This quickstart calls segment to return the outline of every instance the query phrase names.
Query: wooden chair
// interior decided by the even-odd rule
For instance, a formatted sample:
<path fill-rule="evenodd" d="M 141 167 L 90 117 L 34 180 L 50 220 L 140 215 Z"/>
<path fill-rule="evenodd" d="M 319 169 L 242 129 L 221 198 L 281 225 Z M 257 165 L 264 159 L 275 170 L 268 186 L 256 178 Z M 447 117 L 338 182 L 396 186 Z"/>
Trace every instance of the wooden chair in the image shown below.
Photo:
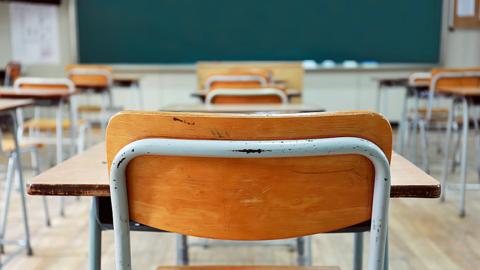
<path fill-rule="evenodd" d="M 56 144 L 57 142 L 50 139 L 51 132 L 55 133 L 57 130 L 57 122 L 61 121 L 62 130 L 68 131 L 68 130 L 72 131 L 71 120 L 62 120 L 63 116 L 63 108 L 60 106 L 55 119 L 41 117 L 40 108 L 36 107 L 34 110 L 34 118 L 24 122 L 22 110 L 18 110 L 20 114 L 19 121 L 19 127 L 20 141 L 29 141 L 40 142 L 44 144 Z M 61 90 L 71 92 L 76 91 L 72 81 L 68 79 L 22 77 L 15 81 L 14 88 L 16 91 L 29 90 L 36 90 L 40 91 L 45 90 Z M 89 130 L 89 124 L 84 120 L 78 120 L 75 113 L 74 120 L 76 122 L 75 133 L 74 137 L 77 139 L 73 141 L 64 140 L 66 144 L 74 145 L 78 151 L 83 151 L 86 143 L 86 134 Z M 27 137 L 23 135 L 25 129 L 29 131 L 29 136 Z M 76 107 L 74 102 L 70 99 L 70 106 Z M 56 140 L 63 140 L 61 136 L 57 136 Z"/>
<path fill-rule="evenodd" d="M 288 103 L 288 98 L 285 93 L 285 87 L 273 84 L 272 81 L 273 80 L 271 71 L 264 69 L 259 69 L 233 68 L 227 72 L 211 74 L 206 80 L 205 85 L 205 90 L 208 91 L 205 101 L 206 104 L 255 104 Z"/>
<path fill-rule="evenodd" d="M 20 77 L 21 71 L 21 64 L 17 62 L 10 62 L 6 65 L 5 69 L 5 73 L 4 86 L 9 86 L 13 85 L 14 81 L 19 77 Z"/>
<path fill-rule="evenodd" d="M 263 116 L 255 115 L 152 112 L 123 112 L 110 119 L 106 134 L 107 160 L 110 168 L 110 183 L 116 252 L 116 269 L 131 269 L 129 227 L 130 220 L 155 228 L 198 237 L 228 240 L 266 240 L 290 238 L 335 231 L 371 220 L 369 269 L 382 269 L 384 263 L 390 183 L 389 162 L 392 150 L 392 133 L 388 121 L 378 114 L 366 112 L 322 113 Z M 231 267 L 200 267 L 197 269 L 230 269 Z"/>
<path fill-rule="evenodd" d="M 449 169 L 449 162 L 448 158 L 449 154 L 450 135 L 451 129 L 455 129 L 460 123 L 463 127 L 462 134 L 457 136 L 458 140 L 454 152 L 455 153 L 460 150 L 460 158 L 464 160 L 459 162 L 463 164 L 460 177 L 462 182 L 460 204 L 460 217 L 465 215 L 466 170 L 467 162 L 466 150 L 468 143 L 468 132 L 470 121 L 472 120 L 476 131 L 476 135 L 480 137 L 480 130 L 479 126 L 480 118 L 478 111 L 474 112 L 469 111 L 470 102 L 478 105 L 478 95 L 469 96 L 469 91 L 478 91 L 480 88 L 480 67 L 469 67 L 467 68 L 459 68 L 437 69 L 432 70 L 432 77 L 428 99 L 427 111 L 424 119 L 420 120 L 424 123 L 422 128 L 426 130 L 435 121 L 434 100 L 436 95 L 445 95 L 444 89 L 456 89 L 459 95 L 455 95 L 451 102 L 451 107 L 448 111 L 448 116 L 446 117 L 447 137 L 444 142 L 444 150 L 445 156 L 443 164 L 441 201 L 445 201 L 446 189 L 446 180 Z M 461 104 L 462 108 L 462 115 L 457 118 L 455 107 Z M 480 151 L 477 155 L 477 163 L 480 159 Z M 460 149 L 460 139 L 462 144 Z M 452 156 L 456 157 L 456 153 Z M 454 168 L 456 163 L 454 162 Z"/>
<path fill-rule="evenodd" d="M 18 157 L 15 151 L 15 146 L 13 138 L 5 138 L 0 129 L 0 156 L 8 160 L 5 175 L 6 175 L 5 180 L 4 192 L 3 197 L 2 214 L 0 218 L 0 239 L 5 239 L 7 223 L 8 223 L 8 215 L 10 207 L 10 199 L 14 182 L 16 170 L 21 169 L 16 167 Z M 38 151 L 44 146 L 40 143 L 23 143 L 20 144 L 20 154 L 31 154 L 31 167 L 33 171 L 33 175 L 38 175 L 40 172 L 39 155 Z M 42 200 L 45 218 L 45 223 L 48 228 L 51 224 L 50 216 L 48 206 L 47 197 L 43 197 Z M 0 253 L 4 253 L 4 243 L 0 243 Z"/>
<path fill-rule="evenodd" d="M 114 106 L 112 90 L 113 81 L 112 74 L 112 67 L 103 65 L 68 65 L 66 69 L 68 76 L 72 81 L 77 89 L 84 91 L 87 95 L 87 100 L 88 104 L 78 106 L 79 113 L 84 114 L 100 114 L 100 122 L 102 130 L 104 130 L 110 116 L 109 110 L 111 110 Z M 102 99 L 100 106 L 90 104 L 88 99 L 92 93 L 101 95 Z"/>

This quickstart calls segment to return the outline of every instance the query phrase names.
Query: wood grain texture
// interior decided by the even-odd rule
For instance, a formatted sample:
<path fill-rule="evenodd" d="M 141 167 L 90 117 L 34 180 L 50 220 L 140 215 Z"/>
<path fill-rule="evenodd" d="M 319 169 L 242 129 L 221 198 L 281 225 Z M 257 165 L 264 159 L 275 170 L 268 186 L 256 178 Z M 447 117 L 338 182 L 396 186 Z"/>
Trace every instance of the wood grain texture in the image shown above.
<path fill-rule="evenodd" d="M 465 93 L 467 93 L 472 90 L 475 92 L 475 89 L 480 89 L 480 76 L 476 77 L 458 78 L 442 78 L 437 81 L 435 91 L 442 92 L 448 91 L 448 89 L 454 89 L 455 92 L 459 91 Z M 444 73 L 452 73 L 475 72 L 480 72 L 480 67 L 466 67 L 462 68 L 436 69 L 431 70 L 432 78 L 437 75 Z"/>
<path fill-rule="evenodd" d="M 34 178 L 28 186 L 28 193 L 31 195 L 56 195 L 79 196 L 110 196 L 107 172 L 106 151 L 105 143 L 100 143 L 52 168 L 47 170 Z M 391 189 L 391 198 L 407 197 L 426 198 L 437 198 L 440 194 L 440 186 L 437 180 L 428 175 L 409 161 L 394 152 L 392 156 L 391 167 L 392 180 Z"/>
<path fill-rule="evenodd" d="M 288 238 L 338 230 L 369 220 L 371 215 L 374 171 L 369 160 L 358 155 L 255 159 L 154 156 L 142 156 L 131 161 L 127 169 L 127 184 L 130 216 L 132 220 L 148 226 L 173 232 L 202 237 L 233 240 L 260 240 Z M 173 113 L 167 112 L 131 112 L 118 113 L 110 121 L 106 131 L 107 163 L 110 164 L 120 149 L 131 142 L 145 138 L 165 138 L 219 140 L 282 140 L 345 137 L 358 137 L 369 140 L 378 145 L 390 160 L 392 133 L 388 121 L 380 115 L 368 112 L 322 113 L 265 116 L 230 114 Z"/>

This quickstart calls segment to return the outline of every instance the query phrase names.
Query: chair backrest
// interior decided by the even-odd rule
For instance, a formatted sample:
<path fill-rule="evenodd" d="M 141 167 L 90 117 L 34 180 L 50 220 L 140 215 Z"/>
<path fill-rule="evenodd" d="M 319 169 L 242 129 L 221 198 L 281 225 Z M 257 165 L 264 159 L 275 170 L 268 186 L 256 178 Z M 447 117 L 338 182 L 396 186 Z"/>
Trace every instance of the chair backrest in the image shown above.
<path fill-rule="evenodd" d="M 15 81 L 14 86 L 14 91 L 21 91 L 25 89 L 28 90 L 64 90 L 72 94 L 75 90 L 75 87 L 72 81 L 68 79 L 64 78 L 46 78 L 24 77 L 20 77 Z"/>
<path fill-rule="evenodd" d="M 451 68 L 437 69 L 433 69 L 431 73 L 432 80 L 431 81 L 431 85 L 434 90 L 442 88 L 451 86 L 460 87 L 480 87 L 480 76 L 478 75 L 469 76 L 468 73 L 480 73 L 480 67 L 466 67 L 464 68 Z M 456 74 L 461 75 L 457 77 L 448 75 L 454 75 Z"/>
<path fill-rule="evenodd" d="M 231 71 L 220 73 L 215 73 L 208 76 L 205 82 L 204 90 L 210 91 L 215 89 L 232 88 L 256 88 L 265 87 L 270 81 L 270 73 L 258 71 L 259 72 L 240 70 L 229 70 Z"/>
<path fill-rule="evenodd" d="M 466 67 L 464 68 L 455 68 L 433 69 L 431 73 L 431 77 L 429 95 L 428 99 L 427 114 L 427 120 L 431 119 L 432 110 L 435 93 L 439 92 L 443 89 L 447 89 L 452 87 L 457 88 L 463 88 L 468 91 L 469 88 L 475 89 L 480 87 L 480 67 Z"/>
<path fill-rule="evenodd" d="M 112 73 L 112 67 L 103 65 L 68 65 L 66 69 L 68 76 L 74 83 L 76 87 L 81 88 L 88 88 L 99 89 L 110 88 L 113 82 Z"/>
<path fill-rule="evenodd" d="M 145 225 L 174 232 L 208 238 L 247 240 L 279 239 L 332 231 L 370 220 L 372 213 L 372 199 L 374 174 L 372 163 L 364 156 L 356 155 L 283 157 L 279 158 L 256 158 L 262 149 L 239 149 L 235 151 L 253 158 L 169 156 L 140 156 L 130 162 L 127 169 L 128 204 L 130 219 Z M 164 138 L 188 140 L 229 141 L 275 140 L 279 144 L 291 140 L 345 137 L 358 137 L 372 142 L 377 145 L 389 160 L 392 152 L 392 139 L 391 128 L 387 120 L 380 115 L 369 112 L 320 113 L 280 115 L 207 114 L 193 113 L 144 112 L 123 112 L 110 119 L 106 134 L 108 167 L 122 148 L 135 141 L 147 138 Z M 285 144 L 285 152 L 292 150 Z"/>
<path fill-rule="evenodd" d="M 216 89 L 208 92 L 205 99 L 205 104 L 270 104 L 274 103 L 281 104 L 288 104 L 288 98 L 284 91 L 279 89 L 273 88 L 240 89 L 229 89 Z"/>
<path fill-rule="evenodd" d="M 11 86 L 20 75 L 21 73 L 21 64 L 17 62 L 8 62 L 5 68 L 5 76 L 4 85 L 7 86 Z"/>
<path fill-rule="evenodd" d="M 198 90 L 204 90 L 206 81 L 211 75 L 228 72 L 243 71 L 249 71 L 257 74 L 262 73 L 269 76 L 271 81 L 275 83 L 279 81 L 283 82 L 288 89 L 295 89 L 301 91 L 303 88 L 303 84 L 304 70 L 301 62 L 282 62 L 254 61 L 250 62 L 246 61 L 241 62 L 200 62 L 196 65 L 198 84 Z"/>

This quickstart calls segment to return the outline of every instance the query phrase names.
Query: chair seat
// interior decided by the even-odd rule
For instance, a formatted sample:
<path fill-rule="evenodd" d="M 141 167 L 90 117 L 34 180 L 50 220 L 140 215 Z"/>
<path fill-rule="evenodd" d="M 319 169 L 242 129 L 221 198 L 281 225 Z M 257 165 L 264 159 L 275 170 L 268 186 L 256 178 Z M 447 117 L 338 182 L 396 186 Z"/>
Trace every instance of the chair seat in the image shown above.
<path fill-rule="evenodd" d="M 38 129 L 43 131 L 50 130 L 55 130 L 56 128 L 56 120 L 54 119 L 31 119 L 33 120 L 26 121 L 24 126 L 26 127 L 24 128 L 29 128 Z M 65 129 L 70 129 L 70 120 L 64 120 L 62 123 L 62 127 L 65 131 Z M 78 120 L 77 123 L 78 126 L 83 126 L 87 124 L 88 123 L 84 120 Z"/>
<path fill-rule="evenodd" d="M 81 105 L 79 106 L 78 107 L 78 112 L 83 113 L 98 113 L 102 111 L 102 110 L 101 106 L 91 105 Z"/>
<path fill-rule="evenodd" d="M 340 270 L 340 268 L 336 266 L 317 267 L 311 267 L 289 266 L 161 266 L 156 269 L 159 270 Z"/>
<path fill-rule="evenodd" d="M 6 138 L 1 141 L 2 150 L 5 152 L 13 152 L 15 148 L 15 146 L 14 142 L 12 138 Z M 44 146 L 44 144 L 37 142 L 24 142 L 20 143 L 20 149 L 35 148 L 40 148 Z"/>

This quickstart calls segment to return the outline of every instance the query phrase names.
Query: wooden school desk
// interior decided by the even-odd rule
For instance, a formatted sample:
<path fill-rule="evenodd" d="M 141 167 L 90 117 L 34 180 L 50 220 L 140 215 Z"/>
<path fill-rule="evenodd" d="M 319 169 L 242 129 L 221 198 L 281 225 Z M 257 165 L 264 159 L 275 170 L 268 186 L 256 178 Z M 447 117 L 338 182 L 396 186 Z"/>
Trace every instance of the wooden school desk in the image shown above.
<path fill-rule="evenodd" d="M 379 78 L 372 78 L 378 83 L 376 99 L 376 111 L 380 113 L 382 112 L 382 107 L 387 106 L 386 98 L 382 102 L 382 98 L 385 98 L 384 92 L 391 89 L 397 89 L 406 90 L 406 95 L 403 102 L 401 118 L 399 125 L 399 130 L 397 138 L 396 149 L 400 154 L 405 155 L 405 140 L 408 130 L 408 101 L 409 97 L 414 97 L 414 109 L 413 126 L 417 126 L 418 121 L 419 97 L 419 93 L 428 91 L 430 84 L 430 77 L 428 76 L 417 78 L 412 81 L 411 82 L 408 76 L 403 77 Z M 415 162 L 416 160 L 416 155 L 411 155 L 411 160 Z M 414 145 L 416 145 L 416 133 L 413 134 Z"/>
<path fill-rule="evenodd" d="M 71 104 L 71 96 L 76 94 L 78 92 L 69 93 L 64 90 L 52 90 L 44 89 L 40 90 L 36 89 L 32 90 L 24 89 L 20 91 L 16 91 L 11 87 L 0 87 L 0 98 L 8 98 L 17 99 L 26 98 L 33 99 L 36 106 L 46 106 L 57 107 L 56 136 L 56 156 L 57 164 L 63 161 L 63 142 L 62 144 L 63 130 L 62 126 L 63 118 L 63 106 L 66 102 L 70 104 L 69 116 L 71 121 L 71 130 L 72 150 L 71 148 L 72 156 L 75 152 L 75 144 L 72 142 L 75 140 L 76 128 L 76 113 L 75 106 Z"/>
<path fill-rule="evenodd" d="M 304 104 L 173 104 L 160 108 L 161 111 L 186 112 L 199 112 L 232 113 L 273 113 L 277 112 L 282 113 L 290 113 L 313 112 L 322 112 L 326 110 L 324 108 L 316 105 Z"/>
<path fill-rule="evenodd" d="M 19 190 L 20 188 L 21 198 L 22 214 L 24 223 L 25 239 L 16 241 L 5 241 L 5 235 L 0 235 L 0 242 L 4 245 L 13 243 L 20 245 L 20 249 L 10 255 L 6 258 L 0 261 L 0 268 L 15 256 L 25 249 L 28 255 L 32 255 L 33 253 L 30 241 L 30 234 L 28 222 L 28 217 L 26 208 L 26 204 L 24 180 L 22 170 L 21 158 L 17 130 L 18 132 L 17 125 L 18 121 L 15 109 L 23 107 L 33 105 L 34 101 L 31 99 L 12 99 L 0 98 L 0 115 L 7 115 L 12 119 L 11 128 L 12 135 L 15 147 L 16 161 L 16 167 L 18 172 Z"/>
<path fill-rule="evenodd" d="M 140 86 L 140 81 L 142 77 L 143 76 L 131 74 L 116 74 L 114 73 L 112 77 L 113 82 L 113 86 L 119 88 L 123 88 L 135 90 L 137 95 L 137 109 L 143 109 L 143 104 L 144 106 L 142 92 Z"/>
<path fill-rule="evenodd" d="M 48 170 L 35 177 L 28 186 L 28 194 L 35 195 L 88 196 L 93 197 L 90 215 L 90 251 L 89 256 L 90 269 L 99 269 L 101 252 L 101 224 L 111 224 L 111 212 L 109 182 L 106 155 L 105 144 L 101 143 L 95 146 L 55 167 Z M 391 198 L 437 198 L 440 194 L 440 186 L 438 182 L 395 152 L 392 157 L 391 170 L 392 179 L 391 186 Z M 361 265 L 363 237 L 361 233 L 356 233 L 355 242 L 355 265 Z M 369 229 L 369 224 L 360 224 L 344 231 L 350 232 L 361 232 Z M 183 257 L 187 251 L 182 250 Z"/>
<path fill-rule="evenodd" d="M 441 181 L 442 185 L 442 202 L 445 198 L 445 193 L 447 186 L 446 181 L 447 181 L 449 166 L 450 142 L 452 134 L 452 124 L 455 118 L 454 116 L 455 112 L 455 107 L 461 104 L 462 106 L 462 123 L 469 123 L 470 117 L 470 107 L 473 103 L 477 104 L 480 100 L 480 86 L 474 87 L 467 87 L 459 85 L 461 86 L 450 86 L 440 87 L 436 89 L 436 93 L 454 97 L 453 98 L 452 106 L 449 111 L 448 122 L 446 132 L 446 137 L 444 151 L 443 169 Z M 467 181 L 468 149 L 468 140 L 469 124 L 462 124 L 462 145 L 460 149 L 460 155 L 461 159 L 460 164 L 460 179 L 461 183 L 460 187 L 461 193 L 459 205 L 459 215 L 463 217 L 465 214 L 465 206 L 466 202 L 465 195 L 467 188 L 466 179 Z M 480 118 L 477 110 L 471 115 L 476 123 Z M 478 188 L 478 184 L 472 184 L 468 186 L 476 189 Z M 479 161 L 479 155 L 477 155 L 477 164 Z"/>
<path fill-rule="evenodd" d="M 289 102 L 291 102 L 293 98 L 300 97 L 302 92 L 300 90 L 292 89 L 286 89 L 285 92 L 288 98 Z M 206 94 L 207 96 L 208 91 L 202 90 L 198 90 L 190 94 L 192 95 L 190 96 L 199 98 L 202 102 L 205 102 Z"/>

